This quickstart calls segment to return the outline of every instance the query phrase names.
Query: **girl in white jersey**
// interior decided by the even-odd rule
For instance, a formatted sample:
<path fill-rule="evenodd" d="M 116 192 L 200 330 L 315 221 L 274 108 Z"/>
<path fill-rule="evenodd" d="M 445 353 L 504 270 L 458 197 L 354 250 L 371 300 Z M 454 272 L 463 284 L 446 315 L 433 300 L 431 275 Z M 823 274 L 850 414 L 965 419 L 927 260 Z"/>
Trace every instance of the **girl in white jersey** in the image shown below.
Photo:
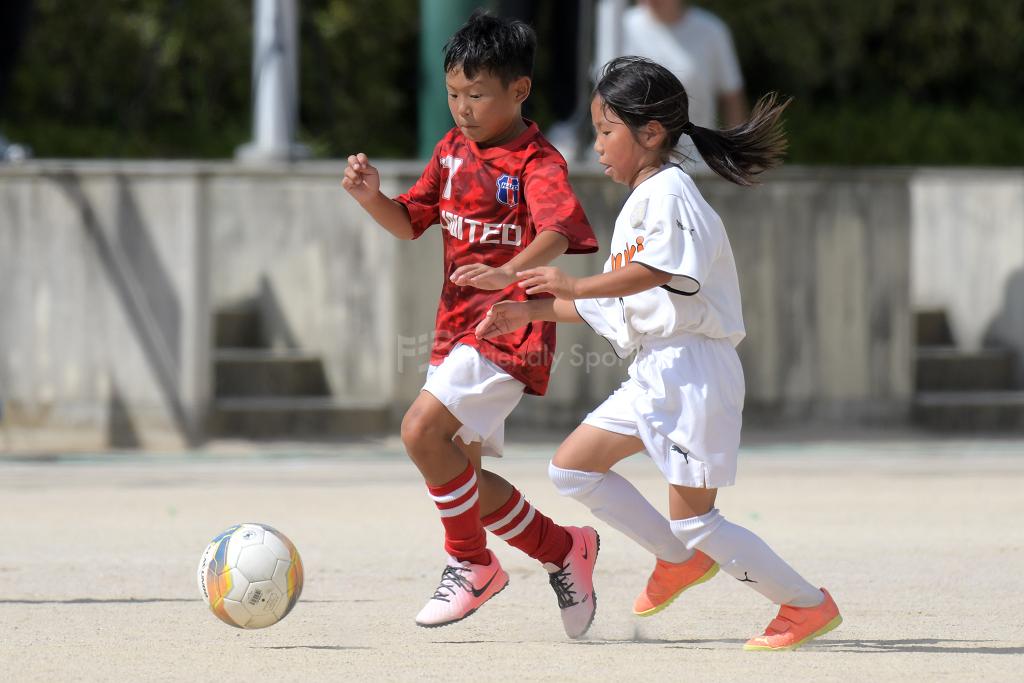
<path fill-rule="evenodd" d="M 548 473 L 560 492 L 583 502 L 601 519 L 627 535 L 656 556 L 655 568 L 633 611 L 644 617 L 662 610 L 683 591 L 713 577 L 720 568 L 782 607 L 763 634 L 748 641 L 745 650 L 791 649 L 838 626 L 842 619 L 829 593 L 808 583 L 753 533 L 729 521 L 714 506 L 717 488 L 734 484 L 744 396 L 743 372 L 735 347 L 745 336 L 735 262 L 723 224 L 684 171 L 668 161 L 682 134 L 688 134 L 711 169 L 732 183 L 751 185 L 759 172 L 779 164 L 786 145 L 779 121 L 787 103 L 777 104 L 774 95 L 761 99 L 747 124 L 724 132 L 703 128 L 689 122 L 686 91 L 674 75 L 659 65 L 638 57 L 621 57 L 606 65 L 590 107 L 597 137 L 595 147 L 607 176 L 633 190 L 615 223 L 609 258 L 602 274 L 576 279 L 551 266 L 520 272 L 527 294 L 548 292 L 556 298 L 495 304 L 475 333 L 482 338 L 500 336 L 536 320 L 586 322 L 623 357 L 636 353 L 627 380 L 566 439 L 554 456 Z M 643 450 L 649 454 L 669 483 L 670 521 L 661 515 L 630 483 L 610 469 L 621 460 Z"/>

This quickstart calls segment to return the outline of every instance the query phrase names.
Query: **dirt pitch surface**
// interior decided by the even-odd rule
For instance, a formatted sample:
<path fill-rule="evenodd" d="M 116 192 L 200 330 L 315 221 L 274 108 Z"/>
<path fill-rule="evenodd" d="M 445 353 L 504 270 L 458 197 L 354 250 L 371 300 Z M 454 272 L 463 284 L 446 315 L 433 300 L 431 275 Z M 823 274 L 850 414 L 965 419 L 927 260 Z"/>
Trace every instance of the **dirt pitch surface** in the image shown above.
<path fill-rule="evenodd" d="M 553 443 L 514 448 L 492 468 L 517 484 L 538 508 L 563 523 L 595 525 L 603 537 L 596 573 L 599 613 L 586 640 L 567 641 L 546 576 L 537 564 L 492 537 L 491 542 L 512 578 L 508 588 L 464 622 L 441 629 L 418 629 L 412 619 L 434 588 L 442 570 L 441 525 L 414 469 L 393 441 L 335 448 L 237 446 L 199 453 L 0 457 L 0 668 L 4 680 L 369 680 L 584 681 L 619 680 L 752 681 L 1021 680 L 1024 672 L 1024 599 L 1019 591 L 1024 558 L 1024 441 L 905 441 L 768 443 L 744 448 L 738 485 L 720 493 L 719 506 L 727 517 L 754 530 L 809 579 L 832 590 L 846 621 L 835 631 L 794 653 L 746 653 L 740 646 L 770 621 L 776 609 L 753 591 L 722 573 L 655 617 L 636 619 L 629 610 L 654 561 L 628 539 L 598 522 L 579 503 L 558 497 L 545 475 Z M 240 520 L 268 522 L 293 538 L 306 564 L 303 598 L 283 622 L 266 630 L 240 631 L 220 623 L 199 599 L 194 573 L 201 551 L 215 533 Z M 652 464 L 640 455 L 619 468 L 660 506 L 665 504 L 664 485 Z"/>

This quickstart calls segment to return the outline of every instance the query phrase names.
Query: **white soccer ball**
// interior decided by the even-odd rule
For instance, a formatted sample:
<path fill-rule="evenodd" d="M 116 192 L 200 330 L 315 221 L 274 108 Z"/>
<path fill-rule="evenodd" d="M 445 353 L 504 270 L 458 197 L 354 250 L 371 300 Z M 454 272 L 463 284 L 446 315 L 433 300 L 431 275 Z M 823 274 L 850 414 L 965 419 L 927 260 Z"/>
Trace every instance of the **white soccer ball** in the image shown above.
<path fill-rule="evenodd" d="M 203 553 L 198 567 L 197 578 L 200 591 L 213 613 L 224 622 L 235 627 L 250 629 L 261 628 L 275 624 L 289 613 L 300 596 L 303 584 L 303 569 L 299 553 L 288 538 L 270 526 L 254 523 L 246 523 L 230 527 L 213 539 Z"/>

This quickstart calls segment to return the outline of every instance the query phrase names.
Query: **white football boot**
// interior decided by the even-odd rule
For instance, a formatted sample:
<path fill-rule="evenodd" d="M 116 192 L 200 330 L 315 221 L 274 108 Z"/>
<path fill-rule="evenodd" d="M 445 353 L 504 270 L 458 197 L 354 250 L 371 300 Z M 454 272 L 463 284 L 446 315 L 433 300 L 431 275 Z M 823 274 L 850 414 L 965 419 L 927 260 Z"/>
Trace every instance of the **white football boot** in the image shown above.
<path fill-rule="evenodd" d="M 590 527 L 570 527 L 565 527 L 572 538 L 572 546 L 561 568 L 551 564 L 545 564 L 545 568 L 549 571 L 549 582 L 556 594 L 565 632 L 571 638 L 580 638 L 589 630 L 596 613 L 596 595 L 593 585 L 593 574 L 600 545 L 600 540 L 596 530 Z"/>
<path fill-rule="evenodd" d="M 473 564 L 467 561 L 462 562 L 450 556 L 448 564 L 443 571 L 440 583 L 434 594 L 415 619 L 417 625 L 428 628 L 441 627 L 461 620 L 473 614 L 480 606 L 507 586 L 509 578 L 507 573 L 501 568 L 497 558 L 489 549 L 490 565 Z"/>

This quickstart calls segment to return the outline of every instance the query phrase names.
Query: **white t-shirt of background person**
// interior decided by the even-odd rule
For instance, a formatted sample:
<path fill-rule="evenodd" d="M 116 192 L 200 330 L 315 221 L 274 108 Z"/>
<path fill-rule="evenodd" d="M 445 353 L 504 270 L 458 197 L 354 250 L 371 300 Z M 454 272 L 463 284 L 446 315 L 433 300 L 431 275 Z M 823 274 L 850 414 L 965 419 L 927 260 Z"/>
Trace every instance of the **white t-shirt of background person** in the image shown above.
<path fill-rule="evenodd" d="M 717 128 L 718 99 L 720 95 L 739 91 L 744 85 L 730 30 L 716 15 L 697 7 L 689 7 L 679 21 L 671 25 L 664 24 L 655 18 L 645 6 L 629 8 L 623 15 L 623 54 L 645 57 L 660 64 L 677 76 L 687 91 L 689 102 L 689 118 L 697 126 Z M 676 149 L 690 159 L 701 159 L 689 137 L 683 134 Z M 696 168 L 707 170 L 702 161 Z"/>
<path fill-rule="evenodd" d="M 674 164 L 666 166 L 635 188 L 616 219 L 609 255 L 603 272 L 610 272 L 631 263 L 641 263 L 674 276 L 668 284 L 621 298 L 580 299 L 575 302 L 578 312 L 595 331 L 609 341 L 620 357 L 627 357 L 650 339 L 652 343 L 686 334 L 700 335 L 713 339 L 728 339 L 734 348 L 745 336 L 738 276 L 730 243 L 721 219 L 700 194 L 692 180 L 679 166 Z"/>

